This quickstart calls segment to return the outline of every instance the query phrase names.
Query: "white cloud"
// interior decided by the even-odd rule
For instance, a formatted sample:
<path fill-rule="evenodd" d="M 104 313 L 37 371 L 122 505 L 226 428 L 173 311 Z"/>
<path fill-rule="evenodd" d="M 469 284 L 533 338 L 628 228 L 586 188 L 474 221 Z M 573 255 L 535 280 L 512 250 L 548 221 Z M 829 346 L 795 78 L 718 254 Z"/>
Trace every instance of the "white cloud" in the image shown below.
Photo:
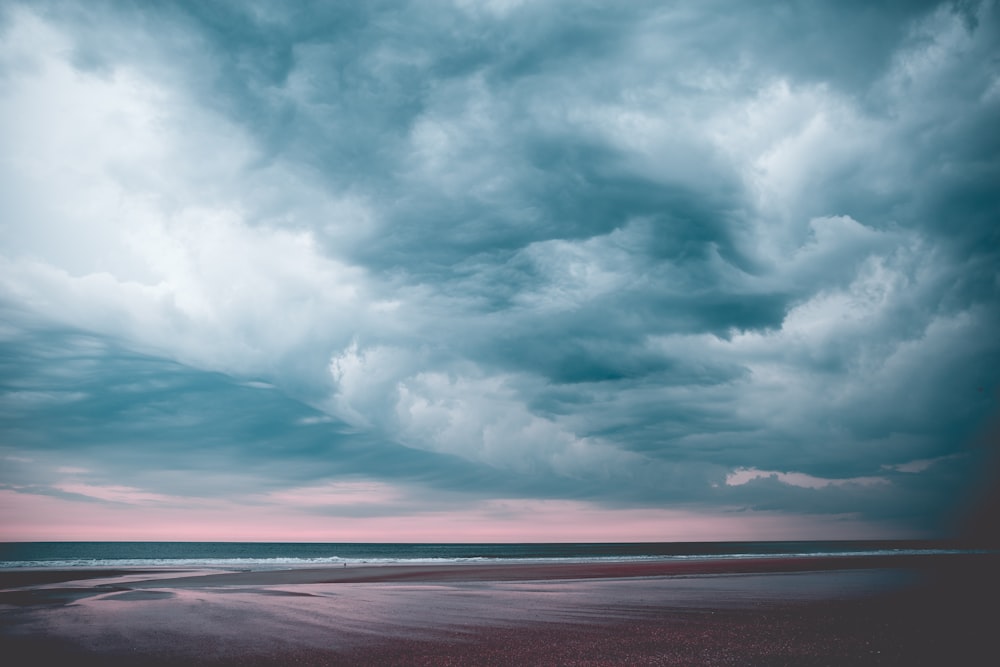
<path fill-rule="evenodd" d="M 335 385 L 335 389 L 328 409 L 339 418 L 357 426 L 370 427 L 384 420 L 385 414 L 392 402 L 398 381 L 413 371 L 417 361 L 412 354 L 402 349 L 388 346 L 372 346 L 362 349 L 354 339 L 349 346 L 331 358 L 329 365 L 329 371 Z"/>
<path fill-rule="evenodd" d="M 641 224 L 634 225 L 582 241 L 553 240 L 534 243 L 523 249 L 519 255 L 528 260 L 537 268 L 542 281 L 535 289 L 517 294 L 516 301 L 524 306 L 542 311 L 564 311 L 571 310 L 591 300 L 627 288 L 637 277 L 632 266 L 628 245 L 643 241 Z"/>
<path fill-rule="evenodd" d="M 910 474 L 915 474 L 922 473 L 940 462 L 956 458 L 959 455 L 949 455 L 946 456 L 908 461 L 904 463 L 891 465 L 883 465 L 882 468 Z"/>
<path fill-rule="evenodd" d="M 725 483 L 730 486 L 741 486 L 758 479 L 774 479 L 784 484 L 802 488 L 819 489 L 831 486 L 846 486 L 850 485 L 865 486 L 873 486 L 891 484 L 888 479 L 875 476 L 870 476 L 836 479 L 818 477 L 800 472 L 785 472 L 752 468 L 738 468 L 727 475 Z"/>
<path fill-rule="evenodd" d="M 358 196 L 335 197 L 317 189 L 309 176 L 282 162 L 261 163 L 253 142 L 240 127 L 200 107 L 182 90 L 148 77 L 141 67 L 124 65 L 101 71 L 79 71 L 70 63 L 71 39 L 25 10 L 12 12 L 0 59 L 8 71 L 0 86 L 0 133 L 6 151 L 0 165 L 5 221 L 0 270 L 0 293 L 50 320 L 122 339 L 128 344 L 202 368 L 274 378 L 287 355 L 342 345 L 380 300 L 371 297 L 365 272 L 328 256 L 326 244 L 350 244 L 368 232 L 372 217 Z M 315 383 L 324 379 L 321 364 L 310 372 Z"/>
<path fill-rule="evenodd" d="M 459 199 L 471 197 L 494 206 L 509 207 L 509 199 L 517 193 L 511 190 L 518 175 L 510 163 L 512 138 L 510 130 L 511 101 L 495 95 L 480 75 L 441 83 L 428 108 L 413 123 L 408 136 L 409 154 L 402 167 L 413 192 L 418 193 L 428 188 L 436 195 Z"/>
<path fill-rule="evenodd" d="M 552 471 L 563 476 L 588 476 L 598 473 L 614 477 L 642 461 L 638 455 L 620 450 L 597 439 L 579 437 L 553 420 L 537 416 L 527 409 L 504 377 L 449 376 L 443 373 L 421 373 L 399 382 L 395 412 L 401 441 L 416 447 L 454 454 L 501 468 L 527 472 Z"/>
<path fill-rule="evenodd" d="M 360 426 L 378 428 L 402 444 L 418 449 L 452 454 L 497 468 L 522 472 L 552 472 L 566 477 L 619 476 L 643 462 L 642 457 L 596 439 L 579 437 L 565 426 L 552 419 L 534 414 L 527 406 L 517 387 L 518 379 L 512 376 L 484 375 L 471 364 L 461 365 L 451 372 L 426 371 L 427 360 L 398 348 L 379 346 L 362 348 L 355 342 L 331 359 L 330 372 L 337 387 L 330 410 L 339 417 Z"/>

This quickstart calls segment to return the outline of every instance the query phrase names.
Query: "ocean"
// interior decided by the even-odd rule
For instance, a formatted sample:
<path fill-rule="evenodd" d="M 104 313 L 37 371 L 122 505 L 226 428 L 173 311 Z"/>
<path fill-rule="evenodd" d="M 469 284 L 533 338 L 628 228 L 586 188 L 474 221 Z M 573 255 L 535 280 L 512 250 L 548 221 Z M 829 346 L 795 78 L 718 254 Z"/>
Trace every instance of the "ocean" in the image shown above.
<path fill-rule="evenodd" d="M 973 550 L 955 548 L 947 543 L 923 541 L 775 541 L 769 542 L 524 543 L 515 544 L 451 543 L 406 544 L 384 543 L 95 542 L 0 542 L 0 568 L 177 567 L 198 567 L 243 570 L 257 570 L 368 564 L 400 564 L 484 562 L 573 562 L 653 560 L 674 560 L 771 557 L 790 558 L 968 553 Z"/>

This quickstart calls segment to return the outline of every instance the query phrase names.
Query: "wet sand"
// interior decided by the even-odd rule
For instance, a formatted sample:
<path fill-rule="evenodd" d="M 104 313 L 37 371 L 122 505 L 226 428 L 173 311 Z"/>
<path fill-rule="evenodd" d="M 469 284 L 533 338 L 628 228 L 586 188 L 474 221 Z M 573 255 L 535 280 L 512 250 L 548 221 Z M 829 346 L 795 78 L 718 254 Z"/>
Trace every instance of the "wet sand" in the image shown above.
<path fill-rule="evenodd" d="M 997 556 L 965 556 L 717 560 L 677 562 L 367 566 L 250 572 L 138 570 L 0 571 L 0 648 L 7 664 L 140 665 L 326 665 L 385 664 L 410 665 L 515 665 L 538 664 L 599 665 L 813 665 L 994 664 L 993 637 L 995 618 L 976 607 L 995 600 Z"/>

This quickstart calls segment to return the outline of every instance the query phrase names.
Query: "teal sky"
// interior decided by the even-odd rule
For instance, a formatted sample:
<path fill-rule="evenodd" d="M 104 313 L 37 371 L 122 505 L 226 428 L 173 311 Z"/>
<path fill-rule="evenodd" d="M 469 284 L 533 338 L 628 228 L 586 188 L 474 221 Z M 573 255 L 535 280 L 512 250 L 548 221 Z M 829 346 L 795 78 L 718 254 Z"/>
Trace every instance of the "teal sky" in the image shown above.
<path fill-rule="evenodd" d="M 998 483 L 998 379 L 1000 362 L 1000 9 L 997 2 L 425 2 L 0 2 L 0 539 L 603 540 L 765 539 L 948 536 L 989 524 Z"/>

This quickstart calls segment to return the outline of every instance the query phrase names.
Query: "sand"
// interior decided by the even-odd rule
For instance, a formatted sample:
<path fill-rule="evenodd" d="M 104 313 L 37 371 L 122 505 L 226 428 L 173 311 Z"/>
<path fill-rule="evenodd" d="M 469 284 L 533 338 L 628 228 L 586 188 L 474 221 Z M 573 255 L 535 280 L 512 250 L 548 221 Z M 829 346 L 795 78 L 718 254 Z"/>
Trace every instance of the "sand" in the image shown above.
<path fill-rule="evenodd" d="M 996 555 L 909 558 L 761 559 L 632 563 L 376 566 L 248 572 L 140 570 L 0 571 L 0 648 L 6 665 L 64 664 L 71 665 L 379 665 L 619 665 L 813 665 L 996 664 L 992 646 L 996 615 L 980 610 L 996 601 Z"/>

